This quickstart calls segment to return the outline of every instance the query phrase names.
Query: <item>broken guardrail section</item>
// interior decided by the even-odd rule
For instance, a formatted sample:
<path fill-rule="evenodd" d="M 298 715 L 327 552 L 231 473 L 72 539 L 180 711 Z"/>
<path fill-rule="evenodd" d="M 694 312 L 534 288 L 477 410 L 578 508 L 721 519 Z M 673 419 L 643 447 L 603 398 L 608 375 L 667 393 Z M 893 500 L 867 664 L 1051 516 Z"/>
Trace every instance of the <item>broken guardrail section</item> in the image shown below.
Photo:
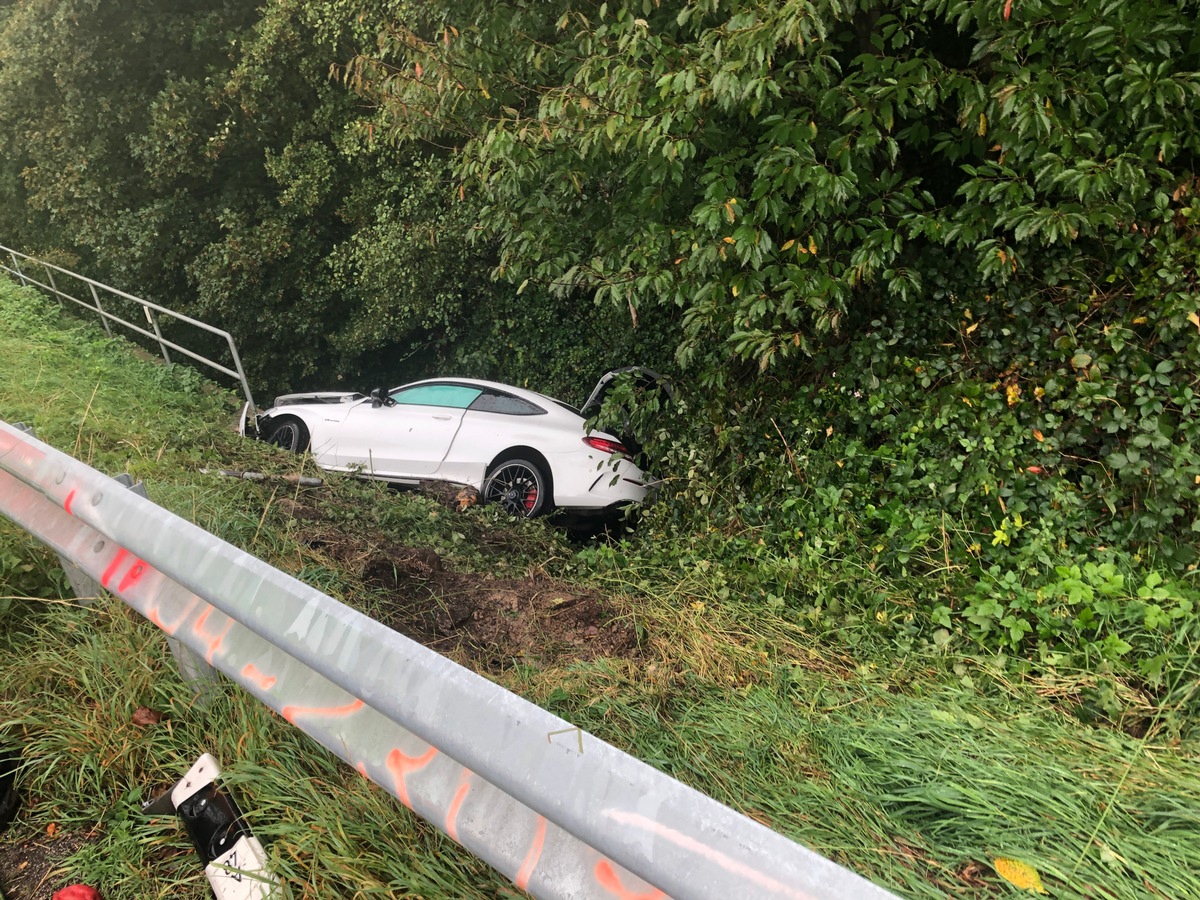
<path fill-rule="evenodd" d="M 223 673 L 459 843 L 536 897 L 611 900 L 615 898 L 866 900 L 893 896 L 864 879 L 683 784 L 171 513 L 124 485 L 0 421 L 0 510 L 203 661 Z"/>

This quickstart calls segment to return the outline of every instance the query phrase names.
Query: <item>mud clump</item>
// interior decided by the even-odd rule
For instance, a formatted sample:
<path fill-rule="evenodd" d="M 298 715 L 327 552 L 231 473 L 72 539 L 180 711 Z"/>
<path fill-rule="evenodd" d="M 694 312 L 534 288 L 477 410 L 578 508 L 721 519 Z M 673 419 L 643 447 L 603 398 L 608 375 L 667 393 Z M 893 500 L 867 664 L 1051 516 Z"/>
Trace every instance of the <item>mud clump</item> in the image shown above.
<path fill-rule="evenodd" d="M 363 542 L 339 532 L 308 536 L 305 542 L 357 574 L 368 591 L 358 606 L 385 625 L 473 669 L 496 672 L 518 664 L 549 666 L 607 657 L 634 658 L 640 654 L 634 624 L 615 603 L 598 593 L 543 576 L 505 578 L 449 571 L 435 551 L 386 541 Z"/>

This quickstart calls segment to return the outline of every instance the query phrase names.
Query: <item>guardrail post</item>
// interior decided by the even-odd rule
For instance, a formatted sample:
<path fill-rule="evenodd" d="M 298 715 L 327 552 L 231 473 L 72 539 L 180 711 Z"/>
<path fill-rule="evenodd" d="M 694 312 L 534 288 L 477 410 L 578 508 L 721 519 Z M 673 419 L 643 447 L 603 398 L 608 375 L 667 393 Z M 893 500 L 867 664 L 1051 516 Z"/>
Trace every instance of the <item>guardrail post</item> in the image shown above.
<path fill-rule="evenodd" d="M 112 334 L 108 319 L 101 305 L 98 293 L 94 284 L 88 281 L 88 283 L 95 305 L 96 309 L 100 316 L 102 324 L 108 337 L 111 338 Z"/>
<path fill-rule="evenodd" d="M 163 339 L 157 319 L 150 307 L 144 305 L 143 307 L 147 320 L 151 325 L 156 336 L 165 362 L 168 366 L 172 365 L 172 361 L 165 345 Z"/>
<path fill-rule="evenodd" d="M 93 605 L 101 587 L 99 583 L 88 575 L 78 566 L 63 554 L 56 554 L 62 569 L 75 596 L 77 605 L 85 608 Z M 34 427 L 21 423 L 15 423 L 15 428 L 31 436 L 36 436 Z"/>
<path fill-rule="evenodd" d="M 167 636 L 165 640 L 175 659 L 182 678 L 202 695 L 218 680 L 217 671 L 202 658 L 174 638 Z M 130 474 L 122 473 L 113 479 L 123 485 L 142 498 L 149 499 L 144 482 L 135 482 Z"/>
<path fill-rule="evenodd" d="M 182 679 L 194 688 L 203 700 L 218 680 L 217 671 L 203 659 L 177 640 L 168 636 L 166 642 L 174 657 Z"/>

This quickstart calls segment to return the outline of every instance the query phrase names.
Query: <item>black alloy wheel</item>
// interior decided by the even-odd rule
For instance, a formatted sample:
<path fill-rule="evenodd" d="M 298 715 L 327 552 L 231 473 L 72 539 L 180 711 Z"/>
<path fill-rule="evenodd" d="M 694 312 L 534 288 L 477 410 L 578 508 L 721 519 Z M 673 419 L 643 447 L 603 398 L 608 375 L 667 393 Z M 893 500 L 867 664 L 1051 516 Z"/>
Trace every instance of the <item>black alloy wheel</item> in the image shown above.
<path fill-rule="evenodd" d="M 307 428 L 301 420 L 289 416 L 274 423 L 267 441 L 292 453 L 302 453 L 309 448 L 309 433 Z"/>
<path fill-rule="evenodd" d="M 550 505 L 546 479 L 537 464 L 521 459 L 504 461 L 493 469 L 484 486 L 483 503 L 499 503 L 508 514 L 525 518 L 531 518 L 549 511 Z"/>

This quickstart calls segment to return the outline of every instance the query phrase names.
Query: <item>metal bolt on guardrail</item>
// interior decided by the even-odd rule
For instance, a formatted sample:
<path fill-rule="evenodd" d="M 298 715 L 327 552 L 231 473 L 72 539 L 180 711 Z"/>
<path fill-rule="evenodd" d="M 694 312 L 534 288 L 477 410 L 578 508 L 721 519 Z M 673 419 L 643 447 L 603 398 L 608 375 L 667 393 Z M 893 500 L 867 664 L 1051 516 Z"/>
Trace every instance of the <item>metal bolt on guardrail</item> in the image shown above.
<path fill-rule="evenodd" d="M 681 898 L 802 900 L 892 897 L 890 893 L 666 775 L 152 503 L 137 493 L 6 423 L 0 422 L 0 510 L 186 647 L 531 894 L 549 898 Z"/>

